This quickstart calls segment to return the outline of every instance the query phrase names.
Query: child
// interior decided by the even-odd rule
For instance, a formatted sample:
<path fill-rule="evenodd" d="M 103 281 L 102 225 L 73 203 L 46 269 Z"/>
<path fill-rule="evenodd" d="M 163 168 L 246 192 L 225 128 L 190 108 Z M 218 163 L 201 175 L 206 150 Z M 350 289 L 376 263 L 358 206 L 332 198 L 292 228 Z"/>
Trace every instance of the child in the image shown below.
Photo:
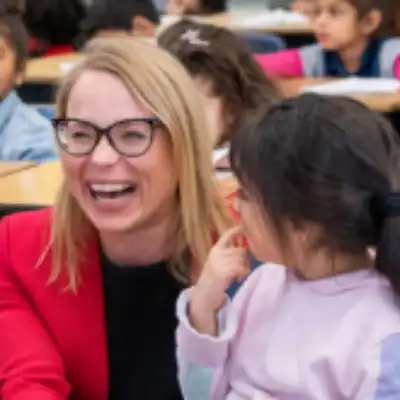
<path fill-rule="evenodd" d="M 26 0 L 26 11 L 23 16 L 24 22 L 31 36 L 30 41 L 30 55 L 35 57 L 68 54 L 76 51 L 78 44 L 80 29 L 80 24 L 86 13 L 86 8 L 80 0 Z"/>
<path fill-rule="evenodd" d="M 202 14 L 207 14 L 220 13 L 226 11 L 227 7 L 227 0 L 168 0 L 166 10 L 168 14 L 175 15 Z M 160 0 L 155 0 L 158 2 Z"/>
<path fill-rule="evenodd" d="M 180 379 L 185 399 L 322 400 L 396 400 L 400 398 L 400 249 L 398 245 L 400 230 L 399 158 L 399 139 L 387 121 L 353 100 L 307 94 L 270 109 L 263 108 L 262 113 L 231 140 L 231 162 L 240 184 L 240 206 L 243 229 L 252 252 L 267 263 L 250 275 L 231 304 L 223 292 L 232 281 L 243 278 L 247 274 L 246 253 L 240 246 L 241 227 L 226 233 L 214 247 L 196 285 L 182 294 L 178 302 L 179 327 L 177 332 Z M 200 392 L 194 379 L 199 373 L 208 377 L 210 388 Z M 372 261 L 370 246 L 376 247 L 376 260 Z"/>
<path fill-rule="evenodd" d="M 344 77 L 352 75 L 363 77 L 400 77 L 400 63 L 397 58 L 400 53 L 400 38 L 386 36 L 395 30 L 395 12 L 394 0 L 315 0 L 314 16 L 310 19 L 312 27 L 319 44 L 304 47 L 297 50 L 289 50 L 273 54 L 259 55 L 255 57 L 269 76 L 283 76 L 287 77 L 308 76 L 323 76 Z"/>
<path fill-rule="evenodd" d="M 131 34 L 135 36 L 155 38 L 156 34 L 156 29 L 160 21 L 160 17 L 156 9 L 151 1 L 145 1 L 135 0 L 131 1 L 121 0 L 119 4 L 115 0 L 102 3 L 95 3 L 89 8 L 87 17 L 82 24 L 82 28 L 84 41 L 100 35 Z"/>
<path fill-rule="evenodd" d="M 229 30 L 211 25 L 199 23 L 190 20 L 184 19 L 168 28 L 159 36 L 158 41 L 159 45 L 174 55 L 186 68 L 193 77 L 201 95 L 210 125 L 210 135 L 215 149 L 227 146 L 231 135 L 240 125 L 247 112 L 255 109 L 261 104 L 272 104 L 278 97 L 277 90 L 254 60 L 252 53 L 245 43 Z"/>
<path fill-rule="evenodd" d="M 56 147 L 53 138 L 53 131 L 50 122 L 38 114 L 33 108 L 29 107 L 22 102 L 14 90 L 14 87 L 20 85 L 23 81 L 28 51 L 28 35 L 19 15 L 13 12 L 8 12 L 3 10 L 0 14 L 0 132 L 0 160 L 22 161 L 21 160 L 42 162 L 57 159 Z"/>

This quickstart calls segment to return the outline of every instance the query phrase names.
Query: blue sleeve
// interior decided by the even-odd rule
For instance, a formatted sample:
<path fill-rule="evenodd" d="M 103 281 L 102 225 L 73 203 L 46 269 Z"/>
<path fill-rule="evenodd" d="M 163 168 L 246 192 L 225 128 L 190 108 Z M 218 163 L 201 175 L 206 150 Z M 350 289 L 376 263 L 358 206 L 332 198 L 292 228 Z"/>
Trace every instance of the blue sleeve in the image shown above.
<path fill-rule="evenodd" d="M 376 392 L 373 400 L 400 400 L 400 333 L 396 333 L 391 335 L 383 341 L 380 350 L 380 368 Z"/>
<path fill-rule="evenodd" d="M 59 157 L 51 123 L 39 114 L 34 109 L 29 107 L 22 103 L 14 112 L 3 132 L 4 139 L 3 146 L 3 153 L 6 160 L 41 162 L 55 161 Z"/>

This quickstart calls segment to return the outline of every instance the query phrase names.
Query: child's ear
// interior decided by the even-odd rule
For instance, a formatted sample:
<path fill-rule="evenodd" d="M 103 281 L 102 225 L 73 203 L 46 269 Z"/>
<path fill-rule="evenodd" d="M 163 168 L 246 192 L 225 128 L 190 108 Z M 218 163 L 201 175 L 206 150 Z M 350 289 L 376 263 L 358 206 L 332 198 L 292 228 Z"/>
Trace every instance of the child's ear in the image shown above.
<path fill-rule="evenodd" d="M 368 36 L 376 32 L 379 28 L 382 22 L 382 12 L 376 9 L 373 9 L 364 16 L 361 21 L 361 25 L 362 33 L 367 36 Z"/>
<path fill-rule="evenodd" d="M 140 16 L 135 16 L 132 20 L 132 35 L 137 36 L 154 37 L 156 33 L 156 29 L 155 24 L 150 21 L 146 18 L 146 17 L 138 15 Z"/>

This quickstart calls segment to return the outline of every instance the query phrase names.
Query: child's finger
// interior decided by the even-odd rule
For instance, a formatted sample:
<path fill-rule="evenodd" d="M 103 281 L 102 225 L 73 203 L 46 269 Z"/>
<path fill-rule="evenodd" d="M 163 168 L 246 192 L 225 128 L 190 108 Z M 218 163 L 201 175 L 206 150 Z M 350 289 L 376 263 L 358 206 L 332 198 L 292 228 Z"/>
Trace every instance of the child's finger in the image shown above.
<path fill-rule="evenodd" d="M 235 243 L 242 233 L 243 230 L 241 226 L 237 226 L 231 229 L 230 229 L 223 233 L 223 234 L 218 241 L 216 245 L 222 248 L 226 248 L 231 247 L 235 245 Z"/>

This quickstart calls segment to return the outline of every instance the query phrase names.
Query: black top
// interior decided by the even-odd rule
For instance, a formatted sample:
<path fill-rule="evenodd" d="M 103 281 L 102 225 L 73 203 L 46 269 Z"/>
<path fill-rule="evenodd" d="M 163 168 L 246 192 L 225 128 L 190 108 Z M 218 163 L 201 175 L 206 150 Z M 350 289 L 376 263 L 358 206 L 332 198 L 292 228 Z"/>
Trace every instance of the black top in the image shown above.
<path fill-rule="evenodd" d="M 175 331 L 177 324 L 175 309 L 175 304 L 183 285 L 177 282 L 167 270 L 165 262 L 148 266 L 127 268 L 114 265 L 102 254 L 101 261 L 103 272 L 103 280 L 107 333 L 107 337 L 109 364 L 109 400 L 182 400 L 177 379 L 177 370 L 175 354 Z"/>

